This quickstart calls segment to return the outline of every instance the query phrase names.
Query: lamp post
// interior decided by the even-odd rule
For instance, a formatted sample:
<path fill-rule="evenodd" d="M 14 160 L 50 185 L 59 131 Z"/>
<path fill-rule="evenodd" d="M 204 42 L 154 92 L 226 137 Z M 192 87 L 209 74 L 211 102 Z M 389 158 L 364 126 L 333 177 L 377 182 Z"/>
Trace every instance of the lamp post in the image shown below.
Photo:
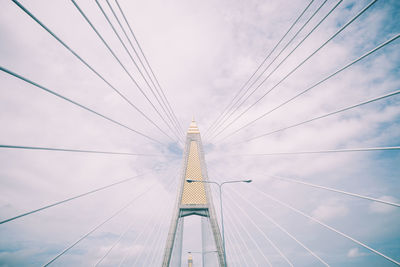
<path fill-rule="evenodd" d="M 224 231 L 223 214 L 222 195 L 222 187 L 224 184 L 233 183 L 241 183 L 239 182 L 249 183 L 253 181 L 251 180 L 243 180 L 227 181 L 220 183 L 214 181 L 200 180 L 196 180 L 188 179 L 186 180 L 188 183 L 197 182 L 206 183 L 210 183 L 218 185 L 219 190 L 220 204 L 221 221 L 222 235 L 223 250 L 224 262 L 225 267 L 227 266 L 226 260 L 225 243 Z"/>

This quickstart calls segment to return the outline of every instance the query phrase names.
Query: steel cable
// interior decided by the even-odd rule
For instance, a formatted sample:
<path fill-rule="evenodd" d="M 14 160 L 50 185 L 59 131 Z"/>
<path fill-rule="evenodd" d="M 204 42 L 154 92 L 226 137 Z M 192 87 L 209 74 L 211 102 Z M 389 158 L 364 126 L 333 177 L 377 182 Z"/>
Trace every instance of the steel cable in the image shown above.
<path fill-rule="evenodd" d="M 121 208 L 119 209 L 109 217 L 93 228 L 82 236 L 77 240 L 70 245 L 61 252 L 51 259 L 50 261 L 43 265 L 43 266 L 47 266 L 51 264 L 79 243 L 88 236 L 106 223 L 111 220 L 119 214 L 130 206 L 135 203 L 135 201 L 148 192 L 152 189 L 154 189 L 153 185 L 156 183 L 154 183 L 149 187 L 142 193 L 137 196 L 136 196 Z"/>
<path fill-rule="evenodd" d="M 258 153 L 250 154 L 232 154 L 235 156 L 273 156 L 278 155 L 276 156 L 285 155 L 292 155 L 311 154 L 332 153 L 336 153 L 357 152 L 363 152 L 384 151 L 395 151 L 400 150 L 400 146 L 392 146 L 390 147 L 382 147 L 360 148 L 356 148 L 340 149 L 328 150 L 308 151 L 304 151 L 282 152 L 261 153 L 257 154 Z"/>
<path fill-rule="evenodd" d="M 297 213 L 315 222 L 336 233 L 356 243 L 374 253 L 380 256 L 381 256 L 395 264 L 400 265 L 400 262 L 399 262 L 384 254 L 374 249 L 360 241 L 340 231 L 333 227 L 328 225 L 317 219 L 309 215 L 280 200 L 262 191 L 255 187 L 252 187 L 254 190 L 262 194 L 266 197 L 278 203 L 283 206 L 284 206 Z"/>
<path fill-rule="evenodd" d="M 0 148 L 16 149 L 33 150 L 55 151 L 58 152 L 71 152 L 86 153 L 101 154 L 122 155 L 137 156 L 158 157 L 165 156 L 167 155 L 157 154 L 146 154 L 140 153 L 120 152 L 103 151 L 93 150 L 84 150 L 72 149 L 62 148 L 42 147 L 25 146 L 5 145 L 0 145 Z"/>
<path fill-rule="evenodd" d="M 285 33 L 280 39 L 278 42 L 263 60 L 262 62 L 253 73 L 250 77 L 245 83 L 239 90 L 229 104 L 211 125 L 207 130 L 205 133 L 205 137 L 207 135 L 209 131 L 213 128 L 213 126 L 219 123 L 219 120 L 222 120 L 225 115 L 224 114 L 230 107 L 234 100 L 235 100 L 248 84 L 251 80 L 264 64 L 275 50 L 289 33 L 292 29 L 297 23 L 303 15 L 308 9 L 314 1 L 315 0 L 311 0 L 309 3 L 296 19 Z M 220 117 L 223 116 L 222 118 Z"/>
<path fill-rule="evenodd" d="M 277 83 L 259 98 L 252 104 L 241 113 L 232 121 L 227 125 L 220 131 L 215 135 L 212 137 L 214 138 L 218 136 L 224 131 L 231 125 L 258 103 L 267 95 L 278 86 L 295 72 L 305 63 L 319 51 L 324 47 L 340 33 L 352 23 L 360 16 L 365 12 L 374 4 L 379 0 L 373 0 L 346 23 L 337 31 L 320 46 L 315 50 L 288 73 Z M 261 86 L 266 79 L 265 79 L 258 85 Z M 326 14 L 329 15 L 330 13 Z"/>
<path fill-rule="evenodd" d="M 157 77 L 154 72 L 142 48 L 131 27 L 129 22 L 126 17 L 118 1 L 119 0 L 115 0 L 116 3 L 120 12 L 123 17 L 126 24 L 127 24 L 128 28 L 134 39 L 146 63 L 160 90 L 166 103 L 174 117 L 176 121 L 176 122 L 180 129 L 184 136 L 184 132 L 182 127 L 179 121 L 166 96 L 163 89 L 162 88 Z"/>
<path fill-rule="evenodd" d="M 328 267 L 330 265 L 323 260 L 314 252 L 309 248 L 290 233 L 283 227 L 268 215 L 263 211 L 247 199 L 245 198 L 235 190 L 231 189 L 235 194 L 235 195 L 239 197 L 242 201 L 247 203 L 255 209 L 262 215 L 266 218 L 273 224 L 297 243 L 306 250 L 314 257 L 324 265 Z"/>
<path fill-rule="evenodd" d="M 332 73 L 311 86 L 285 101 L 274 108 L 265 113 L 253 120 L 247 123 L 243 126 L 229 134 L 224 137 L 225 140 L 227 138 L 247 127 L 259 120 L 263 118 L 273 112 L 289 103 L 302 95 L 318 86 L 333 77 L 355 64 L 374 53 L 392 42 L 396 40 L 400 37 L 400 34 L 398 34 L 386 41 L 354 60 L 342 67 Z"/>
<path fill-rule="evenodd" d="M 57 93 L 49 89 L 18 74 L 1 66 L 0 65 L 0 70 L 13 76 L 24 81 L 41 89 L 68 102 L 69 102 L 83 109 L 103 118 L 113 123 L 129 130 L 150 140 L 154 142 L 159 144 L 164 145 L 163 143 L 151 137 L 132 128 L 121 123 L 102 114 L 77 102 Z"/>
<path fill-rule="evenodd" d="M 367 104 L 384 99 L 390 97 L 400 94 L 400 90 L 398 90 L 381 96 L 370 99 L 366 101 L 337 110 L 323 115 L 319 116 L 288 126 L 269 132 L 256 136 L 241 142 L 239 143 L 243 143 L 247 142 L 279 132 L 283 131 L 311 122 L 330 116 L 361 106 Z"/>
<path fill-rule="evenodd" d="M 21 214 L 5 220 L 1 221 L 0 220 L 0 224 L 6 223 L 25 216 L 44 210 L 76 199 L 89 195 L 93 193 L 98 192 L 111 187 L 127 182 L 131 181 L 135 179 L 144 175 L 149 174 L 147 173 L 128 178 L 102 187 L 97 188 L 81 194 L 59 201 L 31 211 Z"/>
<path fill-rule="evenodd" d="M 116 30 L 110 19 L 100 4 L 98 0 L 95 0 L 95 1 L 101 12 L 110 26 L 125 50 L 129 57 L 136 67 L 148 86 L 150 90 L 154 93 L 143 74 L 136 62 L 133 58 L 132 54 L 129 51 L 124 42 L 123 42 L 121 37 Z M 180 141 L 180 138 L 176 133 L 171 126 L 165 119 L 146 93 L 144 91 L 137 83 L 130 74 L 130 73 L 127 72 L 129 77 L 132 79 L 141 93 L 144 97 L 161 119 L 175 136 L 176 136 L 178 141 Z M 75 0 L 70 0 L 73 1 Z"/>
<path fill-rule="evenodd" d="M 16 0 L 12 0 L 16 5 L 28 15 L 37 23 L 44 29 L 62 45 L 69 51 L 81 62 L 87 67 L 98 77 L 103 81 L 122 98 L 132 107 L 148 120 L 150 122 L 154 125 L 156 124 L 149 118 L 137 107 L 124 95 L 109 82 L 99 73 L 81 57 L 71 48 L 54 33 L 45 25 L 28 10 L 21 4 Z"/>
<path fill-rule="evenodd" d="M 245 92 L 235 103 L 232 107 L 231 111 L 226 119 L 222 123 L 221 121 L 220 127 L 222 127 L 225 122 L 229 120 L 238 109 L 262 86 L 257 86 L 251 91 L 249 95 L 245 96 L 248 91 L 261 79 L 263 75 L 275 61 L 286 49 L 295 39 L 298 35 L 308 24 L 326 3 L 328 0 L 324 0 L 319 6 L 307 20 L 303 24 L 296 32 L 280 51 L 270 62 L 258 76 L 249 86 Z M 290 55 L 292 53 L 299 47 L 321 23 L 329 16 L 343 0 L 339 0 L 338 2 L 318 24 L 307 35 L 307 36 L 302 39 L 295 47 L 279 64 L 271 73 L 269 73 L 262 83 L 263 84 L 279 67 Z M 240 104 L 239 101 L 245 97 L 245 98 Z M 214 130 L 216 131 L 219 127 Z M 237 106 L 234 108 L 235 104 Z"/>
<path fill-rule="evenodd" d="M 133 62 L 134 62 L 136 67 L 149 88 L 153 95 L 156 99 L 158 103 L 161 107 L 169 120 L 175 128 L 178 134 L 178 136 L 182 134 L 179 131 L 177 126 L 175 125 L 175 121 L 171 118 L 170 113 L 164 108 L 165 104 L 153 80 L 149 74 L 139 55 L 136 50 L 131 41 L 120 20 L 108 0 L 106 0 L 106 2 L 114 17 L 123 33 L 135 54 L 146 74 L 158 95 L 159 96 L 157 97 L 152 88 L 145 77 L 144 76 L 142 72 L 131 56 L 130 57 Z M 161 103 L 158 98 L 159 97 L 161 99 Z M 119 39 L 122 44 L 122 39 Z"/>

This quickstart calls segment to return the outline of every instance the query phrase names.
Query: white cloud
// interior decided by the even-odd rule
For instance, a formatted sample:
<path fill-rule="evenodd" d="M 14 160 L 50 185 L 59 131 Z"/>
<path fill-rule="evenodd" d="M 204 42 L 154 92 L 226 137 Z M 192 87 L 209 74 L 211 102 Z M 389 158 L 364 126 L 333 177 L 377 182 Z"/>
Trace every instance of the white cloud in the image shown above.
<path fill-rule="evenodd" d="M 358 248 L 353 248 L 349 250 L 347 254 L 347 257 L 350 258 L 355 258 L 360 257 L 365 255 L 365 253 L 361 253 Z"/>
<path fill-rule="evenodd" d="M 318 205 L 317 208 L 312 211 L 312 215 L 319 219 L 323 221 L 329 221 L 333 219 L 338 220 L 344 217 L 348 214 L 349 210 L 349 208 L 345 205 L 341 203 L 334 201 L 333 203 L 325 204 Z"/>

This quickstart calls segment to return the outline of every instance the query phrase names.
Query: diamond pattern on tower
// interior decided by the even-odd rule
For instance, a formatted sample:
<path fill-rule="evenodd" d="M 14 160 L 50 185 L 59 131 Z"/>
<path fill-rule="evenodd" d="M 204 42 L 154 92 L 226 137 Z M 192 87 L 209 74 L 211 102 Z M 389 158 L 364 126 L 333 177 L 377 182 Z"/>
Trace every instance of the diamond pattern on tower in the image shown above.
<path fill-rule="evenodd" d="M 186 171 L 185 175 L 185 179 L 182 196 L 181 204 L 186 205 L 202 205 L 207 204 L 207 201 L 204 184 L 200 182 L 194 182 L 190 183 L 186 182 L 187 179 L 198 180 L 203 180 L 198 149 L 197 141 L 191 141 L 190 146 Z"/>

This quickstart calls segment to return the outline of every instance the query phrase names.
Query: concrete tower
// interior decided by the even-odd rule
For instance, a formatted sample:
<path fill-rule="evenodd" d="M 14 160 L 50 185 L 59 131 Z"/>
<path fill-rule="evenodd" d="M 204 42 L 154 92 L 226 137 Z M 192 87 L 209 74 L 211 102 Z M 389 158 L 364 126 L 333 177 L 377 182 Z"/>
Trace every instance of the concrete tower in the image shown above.
<path fill-rule="evenodd" d="M 168 236 L 163 259 L 163 267 L 181 266 L 183 228 L 184 218 L 187 216 L 197 215 L 202 217 L 202 229 L 203 263 L 204 265 L 206 250 L 205 243 L 207 239 L 207 229 L 209 229 L 212 237 L 212 243 L 214 243 L 219 266 L 221 267 L 225 266 L 222 240 L 216 217 L 209 185 L 208 183 L 194 182 L 190 183 L 186 182 L 187 179 L 196 180 L 208 180 L 206 167 L 200 133 L 195 121 L 193 120 L 187 133 L 180 187 L 178 191 L 177 201 Z"/>

